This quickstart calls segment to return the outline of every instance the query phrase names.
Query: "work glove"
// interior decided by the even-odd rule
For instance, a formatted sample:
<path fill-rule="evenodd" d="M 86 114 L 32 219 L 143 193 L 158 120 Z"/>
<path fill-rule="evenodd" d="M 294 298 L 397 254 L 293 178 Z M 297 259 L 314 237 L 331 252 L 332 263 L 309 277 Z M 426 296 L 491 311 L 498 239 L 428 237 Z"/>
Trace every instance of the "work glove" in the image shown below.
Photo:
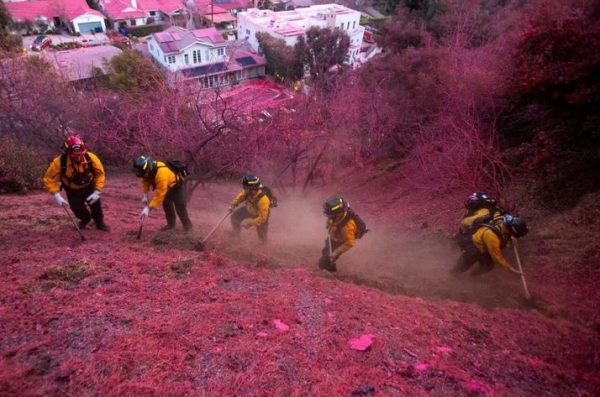
<path fill-rule="evenodd" d="M 335 263 L 339 257 L 339 255 L 333 254 L 329 256 L 329 259 L 331 263 Z"/>
<path fill-rule="evenodd" d="M 90 205 L 93 204 L 99 200 L 101 192 L 97 190 L 96 190 L 89 196 L 88 196 L 86 200 Z"/>
<path fill-rule="evenodd" d="M 253 226 L 252 225 L 251 221 L 247 220 L 246 220 L 242 222 L 241 226 L 245 229 L 248 229 Z"/>
<path fill-rule="evenodd" d="M 150 207 L 146 205 L 142 211 L 140 215 L 140 218 L 144 218 L 148 217 L 150 211 Z"/>
<path fill-rule="evenodd" d="M 53 195 L 56 202 L 59 206 L 63 206 L 68 205 L 68 202 L 59 194 L 61 193 L 56 193 Z"/>
<path fill-rule="evenodd" d="M 228 209 L 228 212 L 231 213 L 234 211 L 236 206 L 233 204 L 232 203 Z"/>
<path fill-rule="evenodd" d="M 143 204 L 147 205 L 149 201 L 148 196 L 148 194 L 145 194 L 143 195 L 141 200 Z"/>

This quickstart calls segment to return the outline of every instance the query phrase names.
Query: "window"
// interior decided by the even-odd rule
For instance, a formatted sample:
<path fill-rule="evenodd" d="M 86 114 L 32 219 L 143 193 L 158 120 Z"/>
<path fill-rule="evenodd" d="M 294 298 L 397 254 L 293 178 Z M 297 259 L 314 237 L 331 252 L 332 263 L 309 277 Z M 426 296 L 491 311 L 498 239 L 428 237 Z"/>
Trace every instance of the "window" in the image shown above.
<path fill-rule="evenodd" d="M 184 54 L 184 62 L 187 66 L 189 63 L 189 56 L 186 52 L 186 54 Z"/>
<path fill-rule="evenodd" d="M 356 21 L 354 21 L 353 24 L 353 29 L 357 28 L 356 27 Z"/>
<path fill-rule="evenodd" d="M 149 15 L 153 17 L 156 16 L 156 12 L 155 11 L 151 11 L 150 10 Z"/>
<path fill-rule="evenodd" d="M 176 63 L 176 59 L 175 56 L 167 56 L 167 63 L 170 64 L 174 64 Z"/>
<path fill-rule="evenodd" d="M 152 44 L 151 43 L 149 46 L 151 53 L 154 49 Z"/>
<path fill-rule="evenodd" d="M 130 26 L 136 26 L 136 19 L 130 19 Z"/>
<path fill-rule="evenodd" d="M 192 53 L 193 59 L 193 63 L 196 64 L 201 63 L 201 51 L 199 50 L 193 50 Z"/>
<path fill-rule="evenodd" d="M 217 51 L 217 55 L 222 56 L 223 56 L 225 51 L 224 52 L 224 48 L 218 48 Z"/>

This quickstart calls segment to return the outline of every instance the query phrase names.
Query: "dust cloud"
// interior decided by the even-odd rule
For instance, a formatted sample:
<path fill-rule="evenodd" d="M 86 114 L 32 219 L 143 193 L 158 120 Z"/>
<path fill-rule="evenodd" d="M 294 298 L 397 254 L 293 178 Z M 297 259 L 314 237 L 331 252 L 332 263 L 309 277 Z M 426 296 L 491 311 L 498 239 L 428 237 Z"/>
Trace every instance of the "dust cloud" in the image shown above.
<path fill-rule="evenodd" d="M 225 220 L 211 238 L 214 252 L 239 260 L 251 260 L 258 257 L 268 257 L 269 267 L 304 268 L 313 270 L 317 276 L 333 277 L 342 281 L 364 285 L 388 292 L 437 301 L 442 300 L 469 302 L 488 308 L 520 306 L 519 297 L 522 293 L 519 289 L 519 279 L 511 273 L 496 268 L 490 273 L 481 277 L 472 277 L 467 273 L 456 276 L 449 272 L 461 253 L 454 242 L 443 236 L 430 236 L 421 232 L 408 232 L 391 220 L 377 223 L 369 212 L 352 202 L 352 196 L 345 195 L 352 207 L 365 221 L 370 231 L 361 239 L 357 240 L 355 247 L 341 256 L 337 263 L 337 273 L 331 273 L 317 269 L 317 262 L 325 245 L 327 235 L 322 207 L 324 201 L 331 196 L 313 192 L 307 195 L 278 195 L 279 203 L 277 208 L 272 209 L 269 225 L 269 247 L 264 247 L 259 243 L 255 229 L 243 230 L 240 241 L 230 241 L 228 236 L 231 226 L 229 219 Z M 206 235 L 226 214 L 229 202 L 239 191 L 239 187 L 233 184 L 213 186 L 201 192 L 193 203 L 190 214 Z"/>

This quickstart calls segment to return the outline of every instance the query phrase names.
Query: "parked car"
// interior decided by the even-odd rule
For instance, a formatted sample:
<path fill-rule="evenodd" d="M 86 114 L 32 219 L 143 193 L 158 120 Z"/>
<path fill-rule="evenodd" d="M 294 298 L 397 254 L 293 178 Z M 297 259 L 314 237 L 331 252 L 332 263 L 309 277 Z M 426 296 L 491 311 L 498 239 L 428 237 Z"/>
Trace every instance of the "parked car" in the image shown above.
<path fill-rule="evenodd" d="M 51 46 L 52 42 L 51 38 L 45 35 L 38 35 L 34 40 L 31 45 L 31 50 L 34 51 L 40 51 Z"/>
<path fill-rule="evenodd" d="M 111 42 L 123 44 L 126 48 L 131 49 L 133 49 L 133 44 L 131 40 L 129 38 L 118 33 L 107 29 L 106 34 L 108 38 L 109 38 Z"/>

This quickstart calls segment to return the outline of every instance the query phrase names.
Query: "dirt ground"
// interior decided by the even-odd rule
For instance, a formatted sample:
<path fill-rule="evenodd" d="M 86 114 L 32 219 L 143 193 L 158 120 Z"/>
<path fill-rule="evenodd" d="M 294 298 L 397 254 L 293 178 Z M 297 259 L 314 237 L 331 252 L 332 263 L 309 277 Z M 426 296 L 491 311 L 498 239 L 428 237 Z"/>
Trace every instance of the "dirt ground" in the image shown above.
<path fill-rule="evenodd" d="M 460 253 L 450 238 L 461 215 L 465 192 L 457 192 L 455 197 L 430 197 L 403 185 L 402 180 L 391 175 L 358 179 L 334 188 L 318 188 L 305 195 L 278 192 L 280 204 L 271 214 L 269 246 L 260 246 L 254 228 L 243 232 L 242 239 L 232 240 L 228 218 L 207 241 L 203 253 L 192 249 L 222 218 L 239 185 L 213 184 L 197 191 L 188 207 L 195 226 L 190 236 L 180 230 L 159 233 L 165 214 L 157 209 L 143 225 L 141 240 L 135 239 L 140 225 L 141 193 L 133 175 L 109 175 L 102 199 L 110 234 L 87 226 L 83 243 L 65 212 L 45 192 L 0 197 L 0 396 L 386 396 L 597 396 L 600 392 L 599 247 L 595 237 L 599 224 L 597 197 L 587 198 L 570 213 L 543 216 L 531 206 L 523 208 L 532 230 L 517 247 L 533 300 L 525 300 L 521 278 L 499 268 L 481 278 L 447 273 Z M 315 265 L 326 238 L 321 203 L 333 193 L 343 193 L 372 230 L 339 260 L 337 274 L 317 270 Z M 352 341 L 361 337 L 367 346 L 352 348 Z M 506 249 L 507 258 L 515 264 L 514 253 Z"/>

